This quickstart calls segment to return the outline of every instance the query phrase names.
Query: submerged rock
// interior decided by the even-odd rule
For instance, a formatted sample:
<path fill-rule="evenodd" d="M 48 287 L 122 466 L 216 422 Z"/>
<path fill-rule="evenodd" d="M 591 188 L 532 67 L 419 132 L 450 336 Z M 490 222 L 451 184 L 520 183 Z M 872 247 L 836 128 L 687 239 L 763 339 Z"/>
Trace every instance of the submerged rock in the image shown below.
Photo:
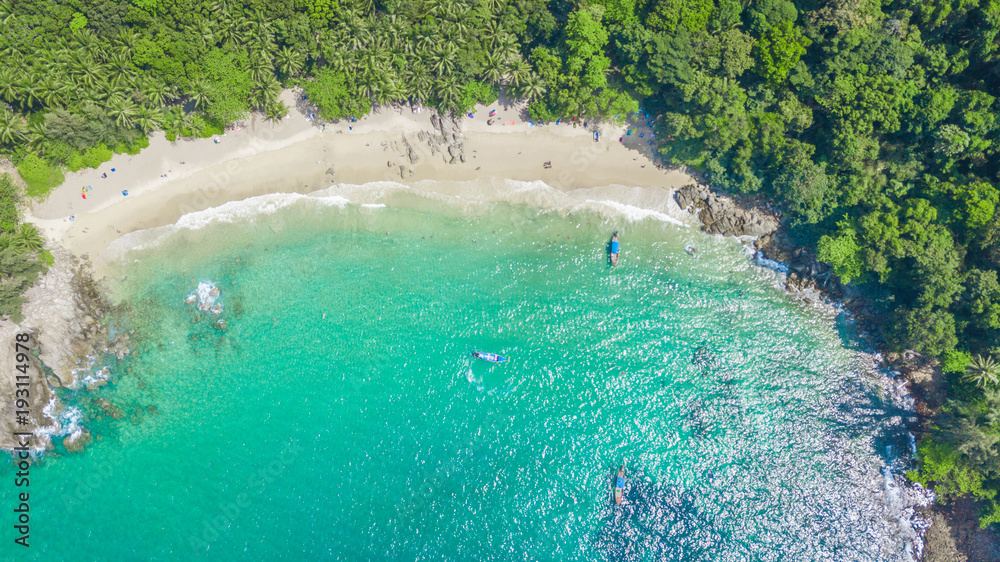
<path fill-rule="evenodd" d="M 93 402 L 97 405 L 107 414 L 116 420 L 121 419 L 123 415 L 120 409 L 104 398 L 98 398 Z"/>
<path fill-rule="evenodd" d="M 79 452 L 84 450 L 86 446 L 90 444 L 92 440 L 92 436 L 87 429 L 82 429 L 67 437 L 63 441 L 63 445 L 68 452 Z"/>

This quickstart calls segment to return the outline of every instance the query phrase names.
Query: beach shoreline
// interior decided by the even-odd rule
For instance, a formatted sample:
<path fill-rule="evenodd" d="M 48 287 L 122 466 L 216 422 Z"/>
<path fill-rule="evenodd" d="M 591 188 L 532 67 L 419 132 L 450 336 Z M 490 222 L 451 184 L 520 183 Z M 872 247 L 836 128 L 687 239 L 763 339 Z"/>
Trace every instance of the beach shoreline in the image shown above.
<path fill-rule="evenodd" d="M 666 200 L 675 189 L 696 181 L 689 173 L 658 166 L 650 159 L 649 128 L 632 124 L 635 135 L 625 135 L 626 127 L 603 123 L 530 125 L 520 120 L 524 108 L 497 104 L 478 108 L 474 118 L 460 116 L 461 138 L 451 144 L 458 146 L 462 158 L 450 157 L 445 145 L 429 140 L 436 132 L 430 109 L 414 114 L 407 106 L 382 107 L 361 120 L 322 124 L 293 109 L 287 118 L 273 124 L 258 117 L 220 137 L 169 142 L 159 133 L 152 136 L 150 146 L 137 155 L 117 155 L 99 168 L 68 174 L 65 183 L 29 209 L 25 219 L 39 226 L 49 240 L 79 256 L 96 257 L 115 240 L 128 233 L 175 224 L 183 215 L 267 194 L 308 194 L 337 185 L 390 181 L 412 186 L 425 181 L 464 181 L 491 178 L 530 182 L 539 181 L 562 192 L 616 185 L 660 189 Z M 486 123 L 491 111 L 496 111 L 496 124 Z M 288 90 L 285 101 L 294 101 L 295 93 Z M 594 130 L 600 130 L 600 141 L 594 141 Z"/>

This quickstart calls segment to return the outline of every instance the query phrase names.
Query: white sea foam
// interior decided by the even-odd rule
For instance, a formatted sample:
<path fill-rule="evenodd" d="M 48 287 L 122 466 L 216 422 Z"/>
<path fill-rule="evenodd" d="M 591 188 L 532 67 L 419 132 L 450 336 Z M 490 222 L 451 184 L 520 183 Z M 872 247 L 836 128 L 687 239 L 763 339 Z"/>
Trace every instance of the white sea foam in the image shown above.
<path fill-rule="evenodd" d="M 618 185 L 568 191 L 559 190 L 541 181 L 524 181 L 496 178 L 486 178 L 472 181 L 447 181 L 423 180 L 411 185 L 390 181 L 378 181 L 361 184 L 337 184 L 308 194 L 292 193 L 266 194 L 185 214 L 173 225 L 133 232 L 120 237 L 107 247 L 102 258 L 114 260 L 122 259 L 128 252 L 157 246 L 181 230 L 199 230 L 215 224 L 228 224 L 251 221 L 258 217 L 272 215 L 284 209 L 303 204 L 343 208 L 353 205 L 365 208 L 385 208 L 389 198 L 402 191 L 466 211 L 477 212 L 484 205 L 499 203 L 534 206 L 542 210 L 572 212 L 584 209 L 632 221 L 655 220 L 685 227 L 689 226 L 683 219 L 688 213 L 672 209 L 665 195 L 669 192 L 659 188 L 643 188 Z"/>
<path fill-rule="evenodd" d="M 787 274 L 789 269 L 788 265 L 784 263 L 764 257 L 758 252 L 754 252 L 754 262 L 759 266 L 782 273 Z"/>
<path fill-rule="evenodd" d="M 653 219 L 685 227 L 689 227 L 689 225 L 678 219 L 660 211 L 638 207 L 611 200 L 586 200 L 585 203 L 591 204 L 611 209 L 617 214 L 631 221 L 639 221 L 647 219 Z"/>
<path fill-rule="evenodd" d="M 219 314 L 223 311 L 221 301 L 220 303 L 221 291 L 211 280 L 200 281 L 195 291 L 189 294 L 186 299 L 187 304 L 195 304 L 198 310 L 211 312 L 213 314 Z"/>
<path fill-rule="evenodd" d="M 78 435 L 84 430 L 80 423 L 83 418 L 83 413 L 79 408 L 64 405 L 53 395 L 49 402 L 43 407 L 42 412 L 46 419 L 53 420 L 50 425 L 36 428 L 33 433 L 40 438 L 41 443 L 34 448 L 33 452 L 40 453 L 45 451 L 49 442 L 54 438 L 63 436 Z"/>

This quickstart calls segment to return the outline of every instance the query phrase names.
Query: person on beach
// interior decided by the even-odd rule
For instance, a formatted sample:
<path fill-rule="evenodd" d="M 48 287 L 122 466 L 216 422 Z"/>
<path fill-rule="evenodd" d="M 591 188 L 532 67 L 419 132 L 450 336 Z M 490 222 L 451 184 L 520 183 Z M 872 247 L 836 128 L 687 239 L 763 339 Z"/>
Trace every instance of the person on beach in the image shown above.
<path fill-rule="evenodd" d="M 102 175 L 103 176 L 101 177 L 106 179 L 107 177 L 107 173 L 103 173 Z"/>

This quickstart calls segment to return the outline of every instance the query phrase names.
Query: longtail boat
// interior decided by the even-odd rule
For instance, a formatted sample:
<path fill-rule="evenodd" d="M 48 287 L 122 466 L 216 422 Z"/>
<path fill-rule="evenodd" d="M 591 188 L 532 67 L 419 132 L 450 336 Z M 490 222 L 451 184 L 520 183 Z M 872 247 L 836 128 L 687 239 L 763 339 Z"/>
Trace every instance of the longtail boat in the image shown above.
<path fill-rule="evenodd" d="M 625 482 L 625 476 L 624 463 L 617 473 L 616 484 L 614 492 L 615 501 L 616 505 L 621 505 L 623 498 L 623 490 Z"/>
<path fill-rule="evenodd" d="M 507 358 L 497 355 L 498 354 L 477 351 L 473 351 L 472 354 L 475 357 L 481 360 L 494 363 L 502 363 L 507 361 Z"/>

